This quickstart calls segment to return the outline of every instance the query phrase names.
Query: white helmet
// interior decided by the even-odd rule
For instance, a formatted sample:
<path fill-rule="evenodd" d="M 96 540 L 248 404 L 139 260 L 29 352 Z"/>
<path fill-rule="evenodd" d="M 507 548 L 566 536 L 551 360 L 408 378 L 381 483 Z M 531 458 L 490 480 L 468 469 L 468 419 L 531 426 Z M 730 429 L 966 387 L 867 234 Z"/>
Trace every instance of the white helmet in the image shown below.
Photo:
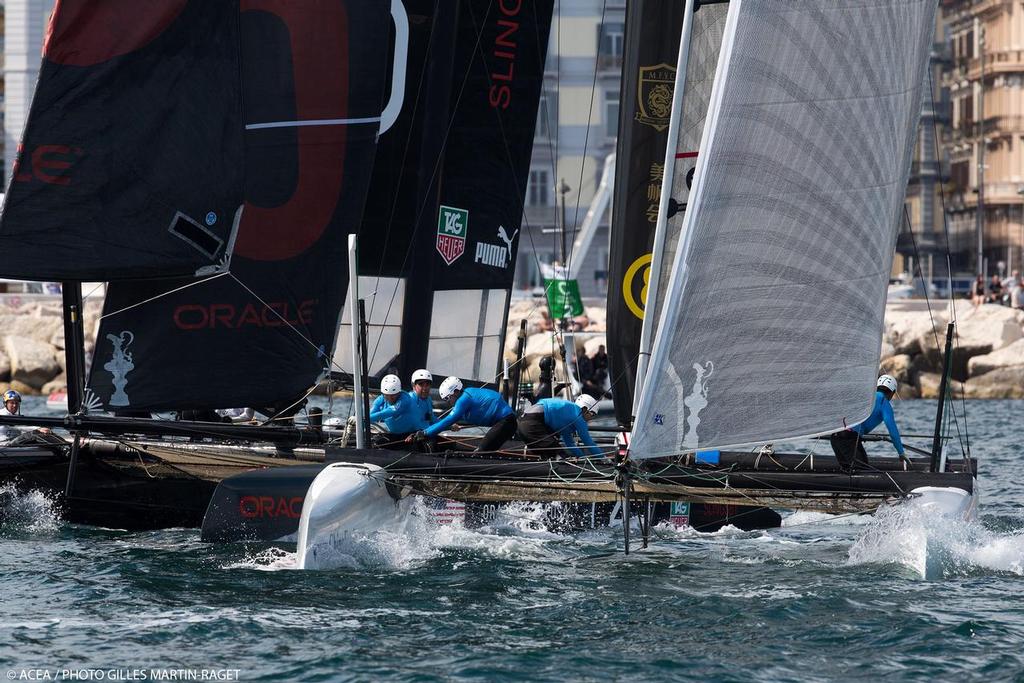
<path fill-rule="evenodd" d="M 425 369 L 418 369 L 412 374 L 411 381 L 414 384 L 419 381 L 423 380 L 427 381 L 432 382 L 433 380 L 431 373 Z"/>
<path fill-rule="evenodd" d="M 582 394 L 576 398 L 575 403 L 578 406 L 582 409 L 595 414 L 598 412 L 596 399 L 588 394 Z"/>
<path fill-rule="evenodd" d="M 381 393 L 385 395 L 393 395 L 398 394 L 402 391 L 400 378 L 396 375 L 390 374 L 383 377 L 380 384 Z"/>
<path fill-rule="evenodd" d="M 463 384 L 458 377 L 451 376 L 445 379 L 441 384 L 439 388 L 439 395 L 442 400 L 446 400 L 451 397 L 454 392 L 463 390 Z"/>
<path fill-rule="evenodd" d="M 877 383 L 877 388 L 885 388 L 889 390 L 894 394 L 896 393 L 898 386 L 897 380 L 891 375 L 886 374 L 879 377 Z"/>

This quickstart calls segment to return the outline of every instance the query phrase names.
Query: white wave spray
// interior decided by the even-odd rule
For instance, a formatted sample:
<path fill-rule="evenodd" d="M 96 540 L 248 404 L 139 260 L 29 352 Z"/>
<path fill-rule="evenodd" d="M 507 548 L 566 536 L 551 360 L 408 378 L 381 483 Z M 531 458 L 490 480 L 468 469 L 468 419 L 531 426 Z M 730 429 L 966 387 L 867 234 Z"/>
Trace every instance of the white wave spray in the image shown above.
<path fill-rule="evenodd" d="M 898 564 L 906 567 L 922 578 L 935 579 L 992 571 L 1024 575 L 1024 531 L 1006 534 L 998 534 L 988 530 L 977 520 L 968 521 L 930 514 L 928 510 L 912 504 L 902 504 L 882 508 L 875 515 L 849 551 L 848 564 Z"/>

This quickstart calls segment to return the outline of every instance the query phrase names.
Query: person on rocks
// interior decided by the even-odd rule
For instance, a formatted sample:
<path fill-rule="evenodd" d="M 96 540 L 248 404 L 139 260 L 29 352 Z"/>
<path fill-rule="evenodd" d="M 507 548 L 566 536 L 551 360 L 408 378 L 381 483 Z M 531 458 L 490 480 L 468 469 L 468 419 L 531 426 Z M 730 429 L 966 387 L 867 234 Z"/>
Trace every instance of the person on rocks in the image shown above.
<path fill-rule="evenodd" d="M 592 358 L 592 366 L 594 371 L 601 369 L 607 370 L 608 366 L 608 357 L 606 352 L 605 345 L 600 345 Z"/>
<path fill-rule="evenodd" d="M 416 434 L 416 440 L 432 439 L 445 430 L 459 431 L 461 424 L 480 426 L 489 428 L 474 452 L 493 452 L 499 450 L 505 442 L 516 434 L 517 420 L 515 413 L 496 391 L 484 388 L 464 388 L 461 380 L 457 377 L 447 377 L 439 387 L 439 396 L 452 407 L 447 415 Z"/>
<path fill-rule="evenodd" d="M 985 302 L 986 294 L 986 288 L 983 275 L 979 274 L 976 278 L 971 287 L 971 299 L 975 309 Z"/>
<path fill-rule="evenodd" d="M 882 375 L 878 380 L 873 410 L 868 418 L 859 424 L 831 435 L 830 442 L 840 466 L 845 470 L 851 472 L 858 468 L 865 468 L 869 465 L 867 455 L 862 442 L 862 437 L 869 433 L 884 421 L 888 430 L 893 446 L 901 459 L 907 459 L 890 401 L 898 389 L 897 380 L 890 375 Z"/>
<path fill-rule="evenodd" d="M 424 420 L 419 403 L 412 393 L 402 392 L 400 377 L 394 374 L 388 374 L 383 377 L 380 385 L 381 393 L 370 407 L 370 421 L 383 423 L 390 433 L 380 445 L 387 447 L 402 442 L 409 436 L 423 427 Z"/>
<path fill-rule="evenodd" d="M 573 402 L 564 399 L 552 398 L 543 399 L 528 409 L 519 424 L 519 433 L 526 446 L 528 453 L 548 458 L 564 456 L 566 452 L 577 458 L 584 458 L 584 451 L 576 444 L 576 437 L 583 443 L 589 455 L 600 457 L 604 454 L 594 441 L 589 432 L 587 423 L 597 415 L 596 399 L 584 393 Z M 559 448 L 559 439 L 564 447 L 565 451 Z"/>

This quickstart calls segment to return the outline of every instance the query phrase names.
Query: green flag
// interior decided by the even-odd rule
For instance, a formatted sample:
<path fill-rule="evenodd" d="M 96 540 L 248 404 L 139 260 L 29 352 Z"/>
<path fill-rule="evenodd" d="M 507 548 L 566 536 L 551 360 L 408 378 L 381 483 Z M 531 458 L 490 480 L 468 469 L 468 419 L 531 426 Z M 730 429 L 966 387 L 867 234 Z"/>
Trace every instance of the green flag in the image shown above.
<path fill-rule="evenodd" d="M 577 281 L 573 280 L 545 279 L 545 291 L 550 313 L 553 318 L 574 317 L 583 315 L 584 310 Z"/>

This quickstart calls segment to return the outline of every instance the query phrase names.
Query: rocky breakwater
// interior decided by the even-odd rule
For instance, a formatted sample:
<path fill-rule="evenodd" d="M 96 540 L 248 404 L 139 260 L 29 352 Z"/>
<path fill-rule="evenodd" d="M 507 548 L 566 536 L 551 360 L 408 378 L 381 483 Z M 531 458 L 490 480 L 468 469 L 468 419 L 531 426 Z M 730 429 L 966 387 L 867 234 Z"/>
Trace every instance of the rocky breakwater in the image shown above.
<path fill-rule="evenodd" d="M 66 387 L 65 344 L 60 298 L 46 297 L 9 296 L 0 301 L 0 389 L 12 388 L 23 394 L 47 394 Z M 84 307 L 84 321 L 86 356 L 91 356 L 102 303 L 95 300 L 88 300 Z"/>
<path fill-rule="evenodd" d="M 924 301 L 911 300 L 890 303 L 886 312 L 880 371 L 894 375 L 901 384 L 900 395 L 904 398 L 937 398 L 941 376 L 946 326 L 952 316 L 957 324 L 952 356 L 951 372 L 955 394 L 977 399 L 1024 398 L 1024 311 L 991 304 L 982 305 L 976 308 L 967 300 L 955 301 L 955 313 L 948 303 L 933 302 L 930 313 Z"/>
<path fill-rule="evenodd" d="M 509 311 L 505 350 L 505 358 L 510 365 L 515 363 L 521 321 L 526 320 L 527 342 L 523 359 L 524 381 L 537 382 L 540 376 L 539 361 L 545 356 L 561 357 L 553 332 L 554 326 L 545 303 L 539 298 L 514 300 Z M 585 305 L 585 314 L 574 320 L 576 353 L 594 355 L 600 345 L 606 345 L 606 312 L 603 306 Z M 556 371 L 560 377 L 565 375 L 560 361 Z"/>

